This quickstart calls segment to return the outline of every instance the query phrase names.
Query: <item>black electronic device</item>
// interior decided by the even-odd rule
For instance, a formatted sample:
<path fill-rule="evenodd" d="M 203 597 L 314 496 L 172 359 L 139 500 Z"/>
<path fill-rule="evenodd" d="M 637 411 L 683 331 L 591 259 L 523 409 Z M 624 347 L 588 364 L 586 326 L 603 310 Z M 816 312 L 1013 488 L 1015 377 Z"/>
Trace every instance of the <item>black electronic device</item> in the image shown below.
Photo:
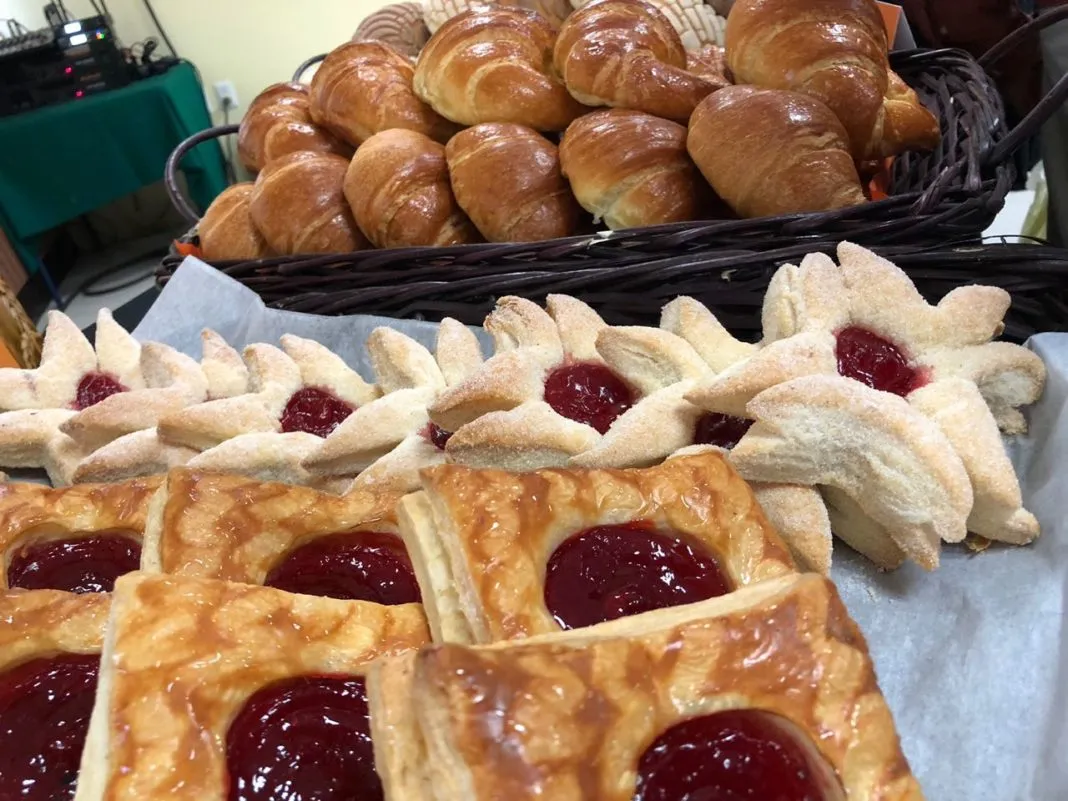
<path fill-rule="evenodd" d="M 103 15 L 79 20 L 66 21 L 50 29 L 24 33 L 18 38 L 0 40 L 0 116 L 5 116 L 49 105 L 80 99 L 90 95 L 127 85 L 134 76 L 116 41 L 108 20 Z"/>

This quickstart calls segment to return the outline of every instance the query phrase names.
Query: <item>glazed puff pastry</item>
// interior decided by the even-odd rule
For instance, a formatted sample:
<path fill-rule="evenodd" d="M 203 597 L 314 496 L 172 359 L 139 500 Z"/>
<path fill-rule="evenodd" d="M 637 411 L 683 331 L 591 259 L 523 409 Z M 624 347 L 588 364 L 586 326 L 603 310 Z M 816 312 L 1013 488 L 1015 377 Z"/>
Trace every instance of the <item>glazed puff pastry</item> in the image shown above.
<path fill-rule="evenodd" d="M 652 609 L 689 603 L 796 571 L 790 553 L 763 514 L 751 490 L 719 453 L 708 452 L 672 460 L 654 468 L 626 470 L 555 469 L 520 474 L 445 465 L 423 470 L 423 491 L 405 497 L 398 507 L 398 521 L 420 581 L 423 600 L 436 642 L 486 643 L 557 632 Z"/>
<path fill-rule="evenodd" d="M 784 576 L 702 603 L 634 616 L 579 631 L 481 647 L 446 644 L 376 664 L 368 679 L 376 762 L 388 801 L 479 801 L 552 799 L 556 801 L 645 801 L 668 798 L 801 798 L 828 801 L 922 801 L 922 793 L 902 752 L 891 714 L 879 689 L 865 642 L 828 579 L 811 574 Z"/>
<path fill-rule="evenodd" d="M 146 571 L 272 586 L 305 594 L 389 604 L 419 602 L 419 587 L 395 523 L 394 507 L 401 496 L 387 492 L 354 491 L 342 497 L 309 488 L 185 468 L 173 470 L 152 504 L 141 568 Z"/>
<path fill-rule="evenodd" d="M 4 567 L 0 580 L 0 589 L 60 590 L 72 592 L 108 592 L 119 575 L 137 569 L 150 499 L 161 483 L 161 477 L 149 477 L 113 484 L 87 484 L 59 489 L 28 483 L 0 483 L 0 566 Z"/>
<path fill-rule="evenodd" d="M 371 603 L 310 597 L 262 587 L 209 580 L 134 573 L 117 581 L 102 659 L 102 669 L 75 801 L 169 798 L 206 801 L 244 796 L 246 788 L 273 781 L 297 797 L 315 797 L 315 781 L 325 772 L 356 796 L 377 791 L 369 740 L 363 677 L 371 660 L 425 645 L 429 639 L 422 611 L 417 605 L 386 607 Z"/>

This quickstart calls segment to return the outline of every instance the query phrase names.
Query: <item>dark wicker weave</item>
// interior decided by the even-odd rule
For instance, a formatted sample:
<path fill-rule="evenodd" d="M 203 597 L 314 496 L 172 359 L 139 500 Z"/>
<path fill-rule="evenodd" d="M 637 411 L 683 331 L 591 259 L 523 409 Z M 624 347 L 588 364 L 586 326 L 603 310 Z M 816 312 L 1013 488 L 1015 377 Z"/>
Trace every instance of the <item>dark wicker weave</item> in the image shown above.
<path fill-rule="evenodd" d="M 814 250 L 830 252 L 840 239 L 877 247 L 911 270 L 924 292 L 933 298 L 962 283 L 981 281 L 1006 286 L 1018 299 L 1011 333 L 1018 338 L 1034 330 L 1061 329 L 1068 319 L 1062 289 L 1068 278 L 1064 253 L 1040 246 L 1010 250 L 1003 246 L 917 255 L 917 249 L 976 238 L 994 219 L 1015 179 L 1011 155 L 1068 96 L 1067 76 L 1011 134 L 1006 128 L 1001 98 L 978 61 L 958 50 L 916 50 L 891 54 L 892 65 L 940 116 L 943 135 L 939 149 L 927 154 L 908 153 L 894 161 L 889 199 L 837 211 L 755 219 L 676 224 L 518 245 L 495 244 L 366 251 L 328 256 L 295 256 L 215 265 L 276 306 L 321 314 L 370 312 L 400 316 L 454 317 L 478 323 L 496 295 L 508 293 L 537 297 L 549 292 L 569 292 L 594 303 L 613 321 L 653 321 L 664 301 L 682 292 L 694 295 L 724 314 L 724 321 L 738 331 L 754 331 L 754 312 L 775 266 Z M 198 216 L 179 190 L 175 174 L 183 154 L 201 142 L 236 131 L 234 126 L 199 133 L 176 149 L 167 166 L 167 182 L 176 206 L 194 223 Z M 176 254 L 163 262 L 158 278 L 163 284 L 182 261 Z M 1068 16 L 1067 7 L 1034 21 L 1036 28 Z M 988 63 L 1012 47 L 1008 40 L 981 60 Z M 1019 265 L 1014 276 L 1001 272 L 1008 264 Z"/>

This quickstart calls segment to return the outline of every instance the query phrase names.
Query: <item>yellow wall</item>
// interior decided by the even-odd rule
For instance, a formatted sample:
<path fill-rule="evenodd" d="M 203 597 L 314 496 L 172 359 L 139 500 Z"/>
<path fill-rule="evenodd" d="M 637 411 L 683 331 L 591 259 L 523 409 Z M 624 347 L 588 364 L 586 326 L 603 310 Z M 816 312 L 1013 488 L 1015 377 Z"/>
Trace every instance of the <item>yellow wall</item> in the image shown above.
<path fill-rule="evenodd" d="M 239 114 L 264 87 L 275 82 L 288 80 L 298 65 L 306 58 L 327 51 L 349 39 L 362 19 L 390 0 L 154 0 L 153 7 L 180 55 L 195 63 L 201 71 L 214 108 L 218 106 L 211 85 L 216 81 L 228 79 L 235 83 L 240 102 Z M 141 0 L 107 0 L 118 34 L 126 44 L 158 34 Z M 75 14 L 90 13 L 88 0 L 66 0 L 67 7 Z"/>

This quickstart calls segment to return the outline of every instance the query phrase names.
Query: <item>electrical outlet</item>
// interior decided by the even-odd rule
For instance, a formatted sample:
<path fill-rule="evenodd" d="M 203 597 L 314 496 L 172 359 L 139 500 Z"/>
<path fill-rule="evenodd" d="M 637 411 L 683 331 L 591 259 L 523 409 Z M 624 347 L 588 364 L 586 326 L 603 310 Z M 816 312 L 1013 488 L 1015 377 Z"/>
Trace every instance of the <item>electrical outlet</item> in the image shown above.
<path fill-rule="evenodd" d="M 220 106 L 225 110 L 228 106 L 231 110 L 238 107 L 239 103 L 236 87 L 231 80 L 224 80 L 213 83 L 215 93 L 219 100 Z"/>

